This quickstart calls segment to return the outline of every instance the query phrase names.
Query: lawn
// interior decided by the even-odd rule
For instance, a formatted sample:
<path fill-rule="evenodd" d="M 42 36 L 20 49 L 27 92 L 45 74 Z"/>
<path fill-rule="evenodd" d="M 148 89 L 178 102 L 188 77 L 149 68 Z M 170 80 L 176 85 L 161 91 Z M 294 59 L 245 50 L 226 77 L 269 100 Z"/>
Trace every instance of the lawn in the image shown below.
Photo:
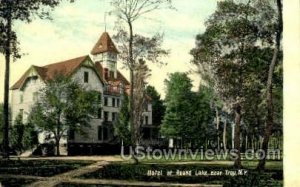
<path fill-rule="evenodd" d="M 283 177 L 282 162 L 280 161 L 268 161 L 266 167 L 265 173 L 259 173 L 254 169 L 257 164 L 257 161 L 243 161 L 242 164 L 247 174 L 243 175 L 238 175 L 239 170 L 233 169 L 233 161 L 201 161 L 193 163 L 184 162 L 162 163 L 160 162 L 156 163 L 142 162 L 137 165 L 129 163 L 116 163 L 108 165 L 103 168 L 91 173 L 82 176 L 79 178 L 96 179 L 115 179 L 139 181 L 158 182 L 186 183 L 221 184 L 227 186 L 276 186 L 282 186 Z M 206 174 L 201 174 L 201 171 L 208 173 Z M 233 174 L 228 174 L 229 172 Z"/>
<path fill-rule="evenodd" d="M 64 160 L 0 160 L 0 174 L 24 175 L 39 176 L 44 177 L 48 177 L 75 169 L 94 163 L 94 162 L 90 161 L 86 161 Z"/>

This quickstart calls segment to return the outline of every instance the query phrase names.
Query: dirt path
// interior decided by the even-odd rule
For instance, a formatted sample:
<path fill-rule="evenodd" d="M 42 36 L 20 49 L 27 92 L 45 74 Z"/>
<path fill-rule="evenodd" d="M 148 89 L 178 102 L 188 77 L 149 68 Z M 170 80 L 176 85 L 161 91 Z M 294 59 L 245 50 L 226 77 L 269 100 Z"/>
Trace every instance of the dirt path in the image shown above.
<path fill-rule="evenodd" d="M 78 184 L 82 184 L 97 185 L 101 184 L 106 185 L 111 185 L 130 186 L 139 186 L 150 187 L 148 186 L 155 187 L 169 186 L 184 187 L 222 187 L 222 185 L 200 184 L 184 184 L 176 183 L 156 182 L 150 182 L 136 181 L 118 180 L 98 179 L 67 179 L 61 181 L 65 183 Z"/>
<path fill-rule="evenodd" d="M 114 155 L 116 156 L 70 156 L 48 157 L 21 157 L 22 160 L 80 160 L 97 161 L 105 161 L 112 162 L 121 161 L 125 161 L 118 155 Z"/>
<path fill-rule="evenodd" d="M 52 187 L 62 182 L 63 181 L 72 179 L 72 178 L 96 171 L 97 170 L 110 163 L 106 161 L 100 161 L 93 164 L 79 168 L 80 169 L 71 170 L 71 171 L 60 174 L 50 177 L 44 178 L 45 180 L 38 181 L 27 186 L 36 187 Z"/>

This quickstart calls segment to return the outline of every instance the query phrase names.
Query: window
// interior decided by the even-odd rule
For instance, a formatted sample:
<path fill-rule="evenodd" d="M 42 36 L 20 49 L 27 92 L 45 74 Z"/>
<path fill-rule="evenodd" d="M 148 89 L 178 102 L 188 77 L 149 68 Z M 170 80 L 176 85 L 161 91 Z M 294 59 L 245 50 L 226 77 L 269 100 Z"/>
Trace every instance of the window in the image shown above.
<path fill-rule="evenodd" d="M 88 83 L 89 79 L 89 73 L 88 72 L 84 72 L 84 83 Z"/>
<path fill-rule="evenodd" d="M 115 107 L 115 98 L 112 98 L 112 106 Z"/>
<path fill-rule="evenodd" d="M 108 121 L 109 112 L 104 112 L 104 121 Z"/>
<path fill-rule="evenodd" d="M 104 106 L 108 106 L 108 98 L 106 97 L 104 97 Z"/>
<path fill-rule="evenodd" d="M 115 121 L 117 118 L 117 114 L 118 113 L 114 112 L 112 114 L 112 121 Z"/>
<path fill-rule="evenodd" d="M 24 97 L 23 93 L 20 93 L 20 103 L 23 103 Z"/>
<path fill-rule="evenodd" d="M 120 99 L 117 99 L 117 107 L 121 106 L 120 105 Z"/>
<path fill-rule="evenodd" d="M 97 114 L 97 116 L 100 120 L 102 117 L 102 108 L 99 108 Z"/>
<path fill-rule="evenodd" d="M 98 140 L 103 141 L 108 140 L 108 128 L 103 126 L 99 126 L 98 129 Z"/>

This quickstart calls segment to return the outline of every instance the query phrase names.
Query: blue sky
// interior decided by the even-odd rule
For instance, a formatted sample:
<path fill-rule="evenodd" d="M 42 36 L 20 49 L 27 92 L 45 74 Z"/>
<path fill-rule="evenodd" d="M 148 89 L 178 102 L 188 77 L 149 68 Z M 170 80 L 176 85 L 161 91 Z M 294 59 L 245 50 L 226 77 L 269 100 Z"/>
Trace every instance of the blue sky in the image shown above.
<path fill-rule="evenodd" d="M 11 86 L 32 64 L 40 66 L 88 54 L 104 30 L 104 13 L 112 9 L 108 0 L 78 0 L 73 3 L 69 3 L 65 2 L 55 8 L 52 14 L 53 20 L 44 20 L 36 19 L 30 24 L 17 22 L 13 25 L 17 31 L 20 42 L 21 51 L 27 55 L 12 64 L 11 79 Z M 164 97 L 164 81 L 167 77 L 167 74 L 177 71 L 188 71 L 192 68 L 189 62 L 191 59 L 189 52 L 194 45 L 195 38 L 196 34 L 204 31 L 205 27 L 204 23 L 208 16 L 213 13 L 216 7 L 217 1 L 193 0 L 173 0 L 173 6 L 178 10 L 157 10 L 141 18 L 134 23 L 134 32 L 147 36 L 151 36 L 157 32 L 164 33 L 164 47 L 171 50 L 171 54 L 163 60 L 169 64 L 166 66 L 160 67 L 156 65 L 149 65 L 152 70 L 152 75 L 148 82 L 155 87 Z M 112 35 L 117 32 L 114 29 L 116 17 L 113 14 L 107 17 L 107 31 Z M 0 55 L 0 81 L 2 85 L 4 74 L 4 57 Z M 197 89 L 199 82 L 198 76 L 194 75 L 189 75 L 194 82 L 195 89 Z M 3 85 L 0 89 L 0 98 L 2 101 L 3 95 Z M 125 74 L 128 78 L 128 72 L 121 70 Z"/>

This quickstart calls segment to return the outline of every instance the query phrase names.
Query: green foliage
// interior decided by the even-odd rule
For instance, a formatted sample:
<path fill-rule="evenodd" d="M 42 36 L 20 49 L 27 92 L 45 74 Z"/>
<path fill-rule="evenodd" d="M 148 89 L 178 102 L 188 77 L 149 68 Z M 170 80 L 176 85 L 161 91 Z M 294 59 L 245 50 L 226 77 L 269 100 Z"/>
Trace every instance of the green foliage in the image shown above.
<path fill-rule="evenodd" d="M 152 110 L 152 124 L 157 126 L 161 125 L 162 120 L 165 112 L 165 107 L 163 103 L 163 101 L 160 96 L 160 95 L 155 88 L 155 87 L 148 85 L 146 88 L 146 95 L 150 97 L 151 98 Z"/>
<path fill-rule="evenodd" d="M 162 125 L 161 130 L 162 135 L 169 137 L 177 137 L 177 136 L 181 137 L 181 131 L 182 127 L 186 127 L 189 126 L 187 118 L 190 112 L 189 108 L 190 100 L 192 94 L 191 90 L 192 86 L 191 81 L 185 73 L 177 73 L 179 72 L 171 74 L 170 73 L 169 80 L 165 80 L 166 90 L 166 95 L 165 99 L 166 107 L 166 112 L 163 121 Z"/>
<path fill-rule="evenodd" d="M 197 46 L 190 52 L 194 57 L 194 63 L 197 65 L 204 65 L 209 67 L 211 75 L 210 79 L 214 84 L 215 90 L 224 102 L 228 104 L 236 102 L 242 102 L 247 99 L 247 94 L 258 87 L 265 84 L 268 67 L 271 61 L 273 51 L 271 47 L 274 39 L 274 31 L 275 23 L 273 19 L 265 20 L 267 16 L 273 18 L 275 14 L 274 8 L 266 2 L 258 6 L 256 2 L 248 3 L 236 3 L 233 1 L 224 1 L 218 3 L 217 9 L 213 15 L 206 22 L 207 27 L 205 32 L 196 36 Z M 265 14 L 267 10 L 269 14 Z M 264 11 L 259 11 L 263 9 Z M 267 24 L 262 24 L 266 22 Z"/>
<path fill-rule="evenodd" d="M 161 130 L 162 135 L 169 137 L 180 137 L 186 140 L 193 142 L 194 144 L 198 144 L 200 140 L 204 139 L 212 133 L 212 118 L 213 114 L 210 105 L 210 97 L 204 89 L 196 93 L 191 91 L 192 86 L 191 81 L 188 77 L 186 73 L 181 73 L 177 72 L 169 75 L 169 80 L 165 80 L 167 91 L 165 100 L 166 104 L 166 112 L 164 116 L 162 125 Z"/>
<path fill-rule="evenodd" d="M 82 127 L 89 126 L 89 122 L 97 110 L 99 106 L 98 97 L 98 93 L 95 91 L 87 91 L 77 82 L 72 80 L 71 77 L 65 77 L 61 75 L 57 75 L 54 79 L 47 82 L 45 87 L 41 89 L 39 94 L 40 98 L 38 102 L 34 105 L 31 112 L 29 116 L 29 122 L 35 125 L 44 131 L 48 132 L 52 134 L 57 144 L 60 142 L 61 137 L 65 135 L 67 130 L 71 129 L 75 131 L 83 133 Z"/>
<path fill-rule="evenodd" d="M 130 134 L 130 123 L 129 119 L 130 115 L 129 110 L 129 99 L 127 95 L 124 95 L 124 100 L 123 98 L 122 104 L 119 115 L 117 121 L 114 126 L 114 130 L 115 134 L 116 135 L 122 140 L 125 145 L 129 145 L 131 141 Z"/>
<path fill-rule="evenodd" d="M 229 180 L 224 183 L 224 187 L 245 187 L 254 186 L 261 187 L 259 186 L 268 187 L 281 187 L 283 186 L 282 182 L 278 181 L 279 180 L 274 180 L 270 174 L 260 173 L 256 172 L 252 172 L 251 175 L 247 176 L 248 177 L 243 176 L 239 176 L 230 178 Z"/>
<path fill-rule="evenodd" d="M 277 12 L 275 4 L 270 1 L 250 1 L 246 2 L 240 1 L 223 1 L 218 3 L 217 9 L 209 18 L 206 23 L 206 31 L 196 36 L 196 47 L 190 52 L 193 57 L 193 63 L 197 66 L 199 74 L 206 84 L 213 89 L 214 94 L 219 98 L 226 107 L 232 111 L 239 106 L 242 110 L 243 133 L 256 138 L 262 136 L 266 119 L 267 112 L 266 99 L 266 89 L 269 67 L 271 63 L 274 50 L 275 35 L 278 22 L 276 14 Z M 274 119 L 278 124 L 282 124 L 282 53 L 280 50 L 279 55 L 279 63 L 276 64 L 273 80 L 274 82 L 273 87 Z"/>
<path fill-rule="evenodd" d="M 25 152 L 24 151 L 32 148 L 38 144 L 38 133 L 33 125 L 29 123 L 30 124 L 23 124 L 22 120 L 21 115 L 18 115 L 15 120 L 15 122 L 13 126 L 11 128 L 10 134 L 10 138 L 11 148 L 19 153 Z"/>

